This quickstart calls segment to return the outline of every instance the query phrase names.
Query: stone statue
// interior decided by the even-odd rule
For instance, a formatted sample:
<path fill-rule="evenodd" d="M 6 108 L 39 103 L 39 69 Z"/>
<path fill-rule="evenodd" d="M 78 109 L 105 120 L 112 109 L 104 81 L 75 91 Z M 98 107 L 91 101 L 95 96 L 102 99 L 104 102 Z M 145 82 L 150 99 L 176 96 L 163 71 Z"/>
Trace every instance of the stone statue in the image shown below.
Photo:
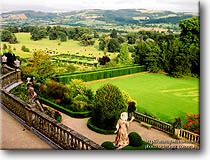
<path fill-rule="evenodd" d="M 134 117 L 132 117 L 130 121 L 126 121 L 128 120 L 128 113 L 126 112 L 122 112 L 120 118 L 117 123 L 116 128 L 115 134 L 116 132 L 117 134 L 117 135 L 115 139 L 115 146 L 119 148 L 117 149 L 120 149 L 129 144 L 129 139 L 127 129 L 128 128 L 130 123 L 134 120 Z"/>
<path fill-rule="evenodd" d="M 30 102 L 33 108 L 34 107 L 35 107 L 39 110 L 43 112 L 44 112 L 44 110 L 37 97 L 37 95 L 35 91 L 34 90 L 33 86 L 31 82 L 28 82 L 27 85 L 28 93 L 28 97 Z"/>

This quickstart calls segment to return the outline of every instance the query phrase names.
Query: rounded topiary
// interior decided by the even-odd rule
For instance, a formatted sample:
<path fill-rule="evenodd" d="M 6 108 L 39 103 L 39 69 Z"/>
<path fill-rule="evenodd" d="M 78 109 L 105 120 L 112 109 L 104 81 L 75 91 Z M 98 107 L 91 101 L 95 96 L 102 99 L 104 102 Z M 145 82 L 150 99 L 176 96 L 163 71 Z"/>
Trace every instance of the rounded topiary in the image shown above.
<path fill-rule="evenodd" d="M 141 146 L 142 144 L 142 140 L 141 136 L 137 133 L 136 132 L 132 132 L 128 135 L 129 139 L 129 145 L 135 147 Z"/>
<path fill-rule="evenodd" d="M 119 88 L 118 87 L 111 84 L 105 84 L 105 85 L 101 87 L 96 91 L 94 105 L 92 115 L 94 126 L 95 124 L 98 128 L 107 129 L 116 129 L 115 127 L 117 122 L 120 117 L 120 114 L 123 112 L 127 111 L 127 105 L 124 100 L 123 96 Z"/>
<path fill-rule="evenodd" d="M 101 146 L 108 150 L 114 150 L 115 148 L 114 144 L 112 143 L 114 142 L 106 141 L 104 142 L 103 142 Z"/>

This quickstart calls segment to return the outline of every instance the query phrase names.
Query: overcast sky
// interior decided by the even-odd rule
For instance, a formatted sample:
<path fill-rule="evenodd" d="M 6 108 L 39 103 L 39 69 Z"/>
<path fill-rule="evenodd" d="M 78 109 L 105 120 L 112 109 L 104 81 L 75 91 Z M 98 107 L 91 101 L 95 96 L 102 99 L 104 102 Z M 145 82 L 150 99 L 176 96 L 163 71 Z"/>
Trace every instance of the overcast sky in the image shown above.
<path fill-rule="evenodd" d="M 74 10 L 91 9 L 132 9 L 141 8 L 145 9 L 164 10 L 177 11 L 177 12 L 181 11 L 188 12 L 194 12 L 198 13 L 198 6 L 199 0 L 1 0 L 0 5 L 1 3 L 1 11 L 22 10 L 27 10 L 48 11 L 70 11 Z"/>

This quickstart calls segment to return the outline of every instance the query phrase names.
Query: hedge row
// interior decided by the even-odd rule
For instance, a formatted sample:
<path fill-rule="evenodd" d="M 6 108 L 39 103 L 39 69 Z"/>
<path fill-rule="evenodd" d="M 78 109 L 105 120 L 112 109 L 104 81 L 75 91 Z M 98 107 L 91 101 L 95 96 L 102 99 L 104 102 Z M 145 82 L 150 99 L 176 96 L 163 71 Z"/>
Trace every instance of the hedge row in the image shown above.
<path fill-rule="evenodd" d="M 77 112 L 71 111 L 71 110 L 57 104 L 53 102 L 42 97 L 40 97 L 40 101 L 45 104 L 59 111 L 68 115 L 72 117 L 79 118 L 83 118 L 90 117 L 91 115 L 91 111 L 83 112 Z"/>
<path fill-rule="evenodd" d="M 92 118 L 88 119 L 87 125 L 89 129 L 90 129 L 98 133 L 105 134 L 105 135 L 110 134 L 114 134 L 115 130 L 105 130 L 97 127 L 92 123 L 92 119 L 90 119 Z"/>
<path fill-rule="evenodd" d="M 63 57 L 72 57 L 73 58 L 74 57 L 86 59 L 92 59 L 92 60 L 97 58 L 95 57 L 90 57 L 77 55 L 71 54 L 73 55 L 65 54 L 58 54 L 60 55 L 55 55 L 51 57 L 58 57 L 56 58 Z"/>
<path fill-rule="evenodd" d="M 73 59 L 71 60 L 66 60 L 62 59 L 64 60 L 60 59 L 57 59 L 53 58 L 53 60 L 64 62 L 73 63 L 85 64 L 96 65 L 98 64 L 98 62 L 94 62 L 82 60 Z"/>
<path fill-rule="evenodd" d="M 146 67 L 142 66 L 132 66 L 134 67 L 121 68 L 106 70 L 98 71 L 87 73 L 82 73 L 73 75 L 61 76 L 57 77 L 57 80 L 62 83 L 64 84 L 68 83 L 72 79 L 82 79 L 82 80 L 87 82 L 88 81 L 103 79 L 108 78 L 120 76 L 125 75 L 141 72 L 145 71 L 146 69 Z"/>
<path fill-rule="evenodd" d="M 72 75 L 79 74 L 88 73 L 102 71 L 110 70 L 115 69 L 119 69 L 131 67 L 138 66 L 140 65 L 136 64 L 134 65 L 122 66 L 118 67 L 114 67 L 99 69 L 90 70 L 84 71 L 79 71 L 75 72 L 65 73 L 57 74 L 56 77 L 63 76 Z"/>

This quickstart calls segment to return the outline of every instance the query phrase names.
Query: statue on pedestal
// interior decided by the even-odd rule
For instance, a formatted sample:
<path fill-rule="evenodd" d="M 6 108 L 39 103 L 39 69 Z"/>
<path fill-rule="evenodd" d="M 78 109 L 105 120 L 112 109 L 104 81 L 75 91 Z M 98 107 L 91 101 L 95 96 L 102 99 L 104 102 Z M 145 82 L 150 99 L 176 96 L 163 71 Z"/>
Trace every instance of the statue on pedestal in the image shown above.
<path fill-rule="evenodd" d="M 122 112 L 124 113 L 121 113 L 120 119 L 118 121 L 116 127 L 116 131 L 114 132 L 118 134 L 117 135 L 115 139 L 115 146 L 119 148 L 117 149 L 120 149 L 124 147 L 129 144 L 129 139 L 127 129 L 128 128 L 130 123 L 134 120 L 134 117 L 132 117 L 130 121 L 126 121 L 128 120 L 128 113 L 126 112 Z"/>
<path fill-rule="evenodd" d="M 27 82 L 28 96 L 30 102 L 33 108 L 34 107 L 35 107 L 39 110 L 43 112 L 44 112 L 44 110 L 37 97 L 37 95 L 35 91 L 34 92 L 33 84 L 31 82 Z"/>

